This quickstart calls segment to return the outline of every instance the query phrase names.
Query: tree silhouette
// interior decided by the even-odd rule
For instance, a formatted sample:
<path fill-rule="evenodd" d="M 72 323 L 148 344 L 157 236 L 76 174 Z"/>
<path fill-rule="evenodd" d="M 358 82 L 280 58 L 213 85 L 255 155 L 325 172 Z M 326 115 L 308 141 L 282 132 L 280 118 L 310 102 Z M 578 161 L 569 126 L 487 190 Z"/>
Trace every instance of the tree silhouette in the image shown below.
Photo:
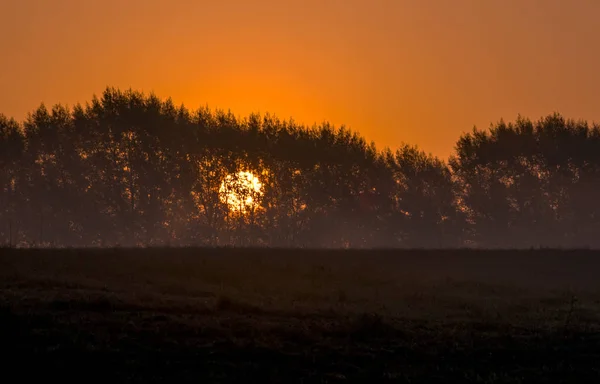
<path fill-rule="evenodd" d="M 460 189 L 459 198 L 468 213 L 477 243 L 486 246 L 500 247 L 505 246 L 598 246 L 595 235 L 598 230 L 598 202 L 592 197 L 600 180 L 598 152 L 600 132 L 597 126 L 589 128 L 587 123 L 566 120 L 556 113 L 534 122 L 520 117 L 513 123 L 498 122 L 487 132 L 476 130 L 461 137 L 457 145 L 457 153 L 450 163 Z"/>
<path fill-rule="evenodd" d="M 151 94 L 109 88 L 85 105 L 38 107 L 21 124 L 0 114 L 0 235 L 3 243 L 36 246 L 92 246 L 181 245 L 306 247 L 463 247 L 600 246 L 600 203 L 595 194 L 600 186 L 600 128 L 553 114 L 534 122 L 521 117 L 508 124 L 501 120 L 485 131 L 476 129 L 460 137 L 448 164 L 411 145 L 380 151 L 355 132 L 325 123 L 308 127 L 267 114 L 237 118 L 231 113 L 206 107 L 193 111 Z M 262 188 L 256 191 L 243 181 L 248 173 L 259 179 Z"/>
<path fill-rule="evenodd" d="M 21 239 L 20 231 L 25 227 L 19 214 L 20 209 L 23 205 L 19 182 L 19 174 L 21 170 L 21 160 L 25 146 L 24 138 L 21 133 L 17 122 L 0 114 L 0 184 L 3 188 L 0 188 L 0 238 L 9 246 L 17 243 Z"/>

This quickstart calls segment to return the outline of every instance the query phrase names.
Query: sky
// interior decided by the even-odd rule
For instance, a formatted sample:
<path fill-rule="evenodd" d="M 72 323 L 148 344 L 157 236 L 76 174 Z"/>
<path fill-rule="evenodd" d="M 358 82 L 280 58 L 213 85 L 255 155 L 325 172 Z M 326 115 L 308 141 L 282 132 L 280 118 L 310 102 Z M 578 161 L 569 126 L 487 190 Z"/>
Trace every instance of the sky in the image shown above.
<path fill-rule="evenodd" d="M 47 105 L 84 103 L 110 86 L 149 92 L 195 109 L 201 106 L 228 109 L 241 117 L 253 112 L 268 113 L 309 125 L 325 121 L 357 131 L 380 148 L 396 148 L 404 143 L 415 144 L 427 152 L 446 159 L 450 155 L 459 136 L 476 126 L 485 129 L 502 118 L 511 122 L 520 114 L 535 119 L 557 111 L 568 118 L 600 121 L 600 29 L 596 27 L 600 9 L 599 0 L 198 0 L 0 0 L 0 113 L 22 120 L 42 102 Z"/>

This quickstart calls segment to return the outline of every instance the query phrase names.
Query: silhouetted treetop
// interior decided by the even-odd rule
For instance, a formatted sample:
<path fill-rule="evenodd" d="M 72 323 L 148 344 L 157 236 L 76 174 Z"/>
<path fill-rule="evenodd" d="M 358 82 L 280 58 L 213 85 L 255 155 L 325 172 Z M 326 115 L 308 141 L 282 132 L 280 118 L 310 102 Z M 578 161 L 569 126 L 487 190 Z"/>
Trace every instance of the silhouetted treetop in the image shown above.
<path fill-rule="evenodd" d="M 213 245 L 307 247 L 443 247 L 474 246 L 497 247 L 564 246 L 596 246 L 600 220 L 600 201 L 596 198 L 600 185 L 600 127 L 553 114 L 534 122 L 520 116 L 513 122 L 500 121 L 486 130 L 474 130 L 459 137 L 455 153 L 447 163 L 408 144 L 397 149 L 380 151 L 356 132 L 326 122 L 309 127 L 268 114 L 237 117 L 231 112 L 204 107 L 193 111 L 151 94 L 109 88 L 85 105 L 47 107 L 42 104 L 19 123 L 0 114 L 0 236 L 7 244 L 56 246 Z"/>

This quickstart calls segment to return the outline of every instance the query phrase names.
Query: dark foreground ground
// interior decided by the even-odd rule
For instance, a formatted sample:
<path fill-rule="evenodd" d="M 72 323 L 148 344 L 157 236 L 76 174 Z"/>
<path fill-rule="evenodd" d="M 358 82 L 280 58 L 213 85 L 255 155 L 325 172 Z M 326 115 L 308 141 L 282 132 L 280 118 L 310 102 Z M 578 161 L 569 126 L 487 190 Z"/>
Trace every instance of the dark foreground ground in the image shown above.
<path fill-rule="evenodd" d="M 347 252 L 325 251 L 166 249 L 141 250 L 110 250 L 0 250 L 0 357 L 3 382 L 23 382 L 27 379 L 92 382 L 228 382 L 332 383 L 339 382 L 480 383 L 600 383 L 600 253 L 581 251 L 381 251 Z"/>

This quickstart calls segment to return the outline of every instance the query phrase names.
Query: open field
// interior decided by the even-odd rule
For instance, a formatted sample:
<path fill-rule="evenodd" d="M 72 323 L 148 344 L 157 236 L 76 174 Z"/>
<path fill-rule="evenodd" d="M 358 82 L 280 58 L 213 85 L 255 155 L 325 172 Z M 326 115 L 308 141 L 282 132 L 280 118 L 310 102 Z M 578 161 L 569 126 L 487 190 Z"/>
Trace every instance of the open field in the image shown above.
<path fill-rule="evenodd" d="M 337 382 L 484 383 L 599 383 L 600 375 L 600 251 L 314 251 L 304 250 L 200 249 L 4 250 L 0 250 L 0 350 L 4 372 L 24 381 L 27 377 L 119 382 L 230 382 L 333 383 Z"/>

